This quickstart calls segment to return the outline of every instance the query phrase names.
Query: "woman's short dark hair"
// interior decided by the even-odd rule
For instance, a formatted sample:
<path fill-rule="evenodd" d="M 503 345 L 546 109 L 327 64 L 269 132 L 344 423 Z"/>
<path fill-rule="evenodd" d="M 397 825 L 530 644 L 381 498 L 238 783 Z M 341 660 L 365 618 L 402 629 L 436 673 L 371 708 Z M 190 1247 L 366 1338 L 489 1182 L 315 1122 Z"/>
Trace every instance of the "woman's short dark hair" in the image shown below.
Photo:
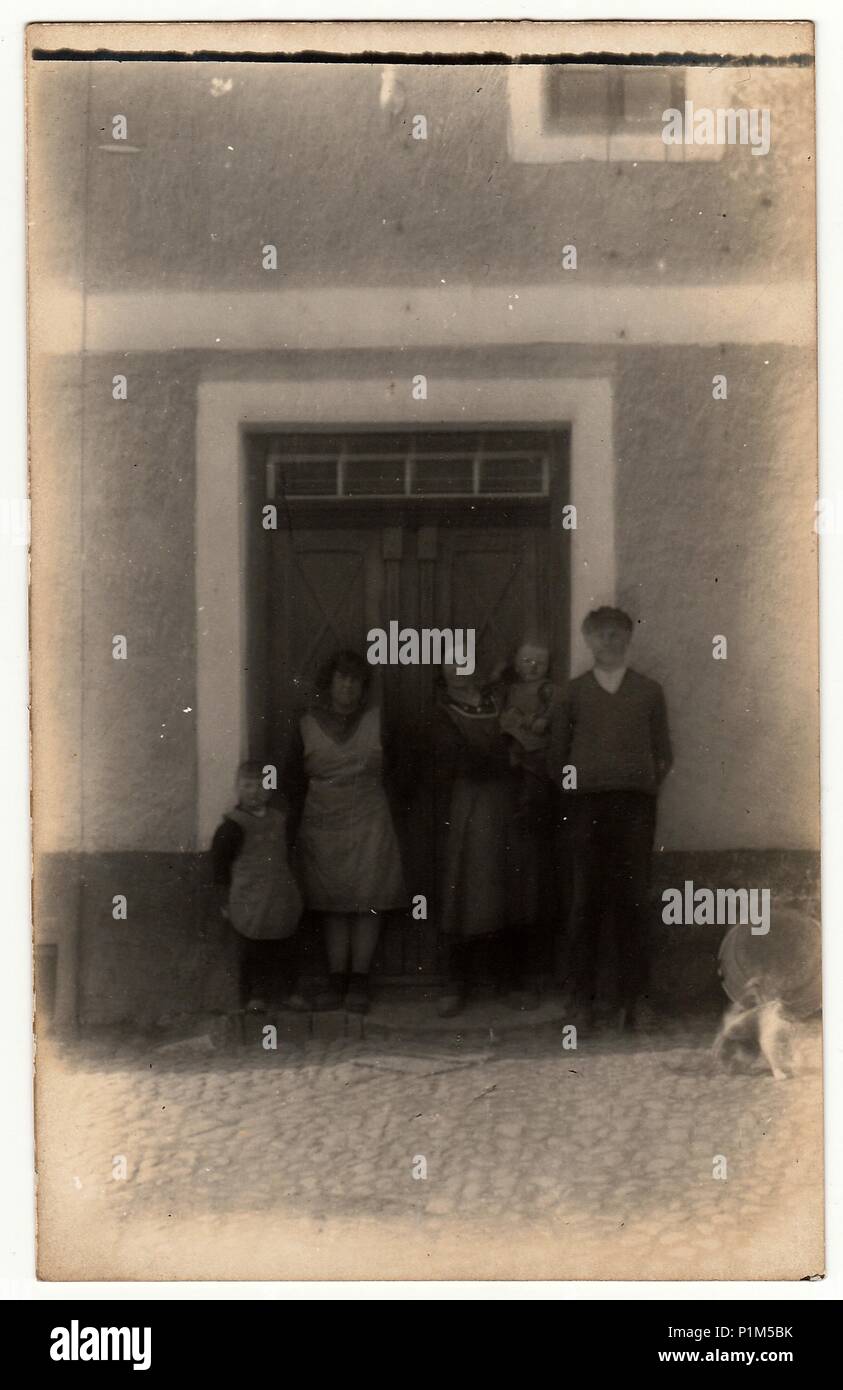
<path fill-rule="evenodd" d="M 334 675 L 338 673 L 350 676 L 361 682 L 363 698 L 368 694 L 372 674 L 371 667 L 359 653 L 350 649 L 341 649 L 333 654 L 322 666 L 317 675 L 315 685 L 318 693 L 325 696 L 330 690 Z"/>

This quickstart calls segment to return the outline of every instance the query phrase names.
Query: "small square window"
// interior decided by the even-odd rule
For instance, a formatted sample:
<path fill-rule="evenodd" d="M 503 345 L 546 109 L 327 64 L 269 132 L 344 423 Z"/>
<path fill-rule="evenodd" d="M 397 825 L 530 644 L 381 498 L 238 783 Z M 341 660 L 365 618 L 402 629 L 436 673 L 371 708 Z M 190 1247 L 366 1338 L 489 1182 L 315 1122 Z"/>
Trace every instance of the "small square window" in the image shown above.
<path fill-rule="evenodd" d="M 585 134 L 609 134 L 613 124 L 611 82 L 609 69 L 571 66 L 560 66 L 549 69 L 547 87 L 547 130 L 568 135 Z"/>
<path fill-rule="evenodd" d="M 638 126 L 648 126 L 660 133 L 663 126 L 662 113 L 675 104 L 672 100 L 673 86 L 669 72 L 643 68 L 625 71 L 623 75 L 623 118 L 626 123 Z"/>

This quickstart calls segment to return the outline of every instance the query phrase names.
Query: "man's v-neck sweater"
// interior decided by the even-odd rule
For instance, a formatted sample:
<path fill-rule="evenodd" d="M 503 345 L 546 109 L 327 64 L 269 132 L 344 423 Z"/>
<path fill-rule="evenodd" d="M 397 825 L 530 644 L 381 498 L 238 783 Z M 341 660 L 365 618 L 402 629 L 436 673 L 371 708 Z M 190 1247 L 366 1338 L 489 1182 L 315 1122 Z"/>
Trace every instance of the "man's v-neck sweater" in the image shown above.
<path fill-rule="evenodd" d="M 618 791 L 623 790 L 655 793 L 673 763 L 665 700 L 661 686 L 656 681 L 628 668 L 616 693 L 604 690 L 591 670 L 571 681 L 553 719 L 550 770 L 555 779 L 564 785 L 563 766 L 576 768 L 576 790 L 580 792 Z"/>

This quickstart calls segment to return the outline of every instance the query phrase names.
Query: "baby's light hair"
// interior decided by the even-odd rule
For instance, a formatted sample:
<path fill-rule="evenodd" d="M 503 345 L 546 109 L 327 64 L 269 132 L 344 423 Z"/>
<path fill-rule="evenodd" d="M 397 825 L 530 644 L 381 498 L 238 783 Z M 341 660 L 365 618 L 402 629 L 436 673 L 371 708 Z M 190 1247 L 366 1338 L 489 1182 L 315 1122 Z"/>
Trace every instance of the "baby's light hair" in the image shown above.
<path fill-rule="evenodd" d="M 245 760 L 239 764 L 237 774 L 238 780 L 251 777 L 262 779 L 264 774 L 264 764 L 256 760 Z"/>

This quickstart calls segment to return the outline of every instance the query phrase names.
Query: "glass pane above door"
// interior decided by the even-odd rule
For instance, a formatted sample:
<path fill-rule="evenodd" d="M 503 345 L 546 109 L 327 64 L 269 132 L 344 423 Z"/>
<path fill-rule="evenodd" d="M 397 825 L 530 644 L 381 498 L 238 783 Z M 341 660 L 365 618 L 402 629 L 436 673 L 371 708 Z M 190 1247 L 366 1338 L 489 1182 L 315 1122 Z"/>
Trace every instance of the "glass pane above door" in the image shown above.
<path fill-rule="evenodd" d="M 549 496 L 551 439 L 547 431 L 489 430 L 485 431 L 265 435 L 267 494 L 292 500 L 299 499 L 477 497 L 540 498 Z"/>

